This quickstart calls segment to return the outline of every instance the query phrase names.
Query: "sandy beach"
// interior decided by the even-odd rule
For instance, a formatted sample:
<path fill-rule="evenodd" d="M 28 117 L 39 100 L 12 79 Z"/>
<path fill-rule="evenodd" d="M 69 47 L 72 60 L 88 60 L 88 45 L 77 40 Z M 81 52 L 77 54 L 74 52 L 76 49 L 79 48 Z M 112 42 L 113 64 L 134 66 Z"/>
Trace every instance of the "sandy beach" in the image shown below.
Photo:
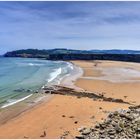
<path fill-rule="evenodd" d="M 74 138 L 75 135 L 78 134 L 78 128 L 85 126 L 89 126 L 101 121 L 107 116 L 110 111 L 117 110 L 121 108 L 123 109 L 127 109 L 129 105 L 120 103 L 106 102 L 99 100 L 95 101 L 91 99 L 87 98 L 79 98 L 72 96 L 54 95 L 51 99 L 43 102 L 29 110 L 24 112 L 18 116 L 10 120 L 6 123 L 0 126 L 0 138 L 59 138 L 63 138 L 64 135 L 66 139 L 67 138 Z M 86 91 L 91 91 L 97 93 L 102 93 L 106 96 L 115 98 L 122 99 L 131 103 L 135 104 L 139 104 L 140 100 L 140 93 L 139 95 L 140 87 L 140 64 L 136 63 L 121 62 L 107 61 L 72 61 L 72 63 L 78 66 L 83 69 L 83 74 L 80 74 L 77 76 L 78 80 L 72 80 L 74 78 L 69 78 L 74 82 L 74 86 L 71 82 L 70 86 L 66 83 L 70 80 L 66 79 L 60 84 L 72 87 L 79 87 L 76 89 L 82 89 Z"/>
<path fill-rule="evenodd" d="M 83 77 L 79 78 L 76 82 L 76 86 L 81 87 L 86 90 L 92 91 L 95 92 L 103 93 L 107 96 L 110 97 L 119 98 L 123 99 L 132 103 L 138 103 L 140 102 L 139 97 L 140 99 L 140 64 L 138 63 L 121 62 L 105 61 L 93 61 L 89 62 L 83 61 L 84 62 L 78 61 L 75 62 L 75 63 L 84 69 L 84 73 Z"/>

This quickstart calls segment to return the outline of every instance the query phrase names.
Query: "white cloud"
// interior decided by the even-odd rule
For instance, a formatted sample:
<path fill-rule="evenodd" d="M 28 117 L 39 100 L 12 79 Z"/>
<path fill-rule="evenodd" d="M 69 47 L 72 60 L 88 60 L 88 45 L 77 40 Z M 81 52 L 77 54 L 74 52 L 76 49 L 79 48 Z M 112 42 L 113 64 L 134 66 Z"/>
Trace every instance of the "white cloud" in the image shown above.
<path fill-rule="evenodd" d="M 68 48 L 91 49 L 139 49 L 140 39 L 140 2 L 0 2 L 0 42 L 1 50 L 5 51 L 14 49 L 29 48 L 54 48 L 61 47 Z"/>

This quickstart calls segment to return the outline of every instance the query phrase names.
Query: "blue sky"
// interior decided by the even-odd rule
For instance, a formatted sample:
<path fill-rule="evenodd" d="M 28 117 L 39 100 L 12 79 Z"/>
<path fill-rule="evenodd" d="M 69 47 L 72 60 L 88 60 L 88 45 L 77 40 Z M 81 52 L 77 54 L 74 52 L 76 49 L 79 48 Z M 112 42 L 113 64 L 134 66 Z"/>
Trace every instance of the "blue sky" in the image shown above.
<path fill-rule="evenodd" d="M 1 54 L 11 50 L 20 49 L 32 48 L 45 49 L 60 48 L 79 49 L 133 49 L 140 50 L 140 2 L 90 2 L 49 2 L 0 2 L 0 52 Z"/>

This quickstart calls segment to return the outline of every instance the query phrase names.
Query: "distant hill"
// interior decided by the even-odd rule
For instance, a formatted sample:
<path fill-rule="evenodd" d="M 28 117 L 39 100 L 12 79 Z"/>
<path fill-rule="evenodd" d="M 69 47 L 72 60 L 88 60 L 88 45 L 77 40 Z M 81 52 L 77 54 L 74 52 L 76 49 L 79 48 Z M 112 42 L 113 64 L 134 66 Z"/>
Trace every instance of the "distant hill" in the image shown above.
<path fill-rule="evenodd" d="M 9 52 L 8 52 L 3 56 L 14 55 L 12 56 L 16 55 L 27 54 L 37 55 L 41 55 L 56 54 L 102 54 L 100 53 L 105 54 L 140 54 L 140 51 L 132 50 L 115 50 L 117 49 L 109 50 L 80 50 L 64 49 L 52 49 L 46 50 L 30 49 L 24 49 L 20 50 L 17 50 Z"/>
<path fill-rule="evenodd" d="M 38 58 L 42 58 L 50 60 L 112 60 L 123 61 L 140 62 L 140 51 L 132 50 L 81 50 L 63 49 L 53 49 L 47 50 L 29 49 L 23 50 L 25 49 L 21 50 L 19 50 L 8 52 L 5 55 L 4 53 L 4 57 L 21 57 Z"/>
<path fill-rule="evenodd" d="M 140 51 L 134 50 L 120 50 L 114 49 L 112 50 L 91 50 L 91 52 L 96 53 L 110 54 L 140 54 Z"/>

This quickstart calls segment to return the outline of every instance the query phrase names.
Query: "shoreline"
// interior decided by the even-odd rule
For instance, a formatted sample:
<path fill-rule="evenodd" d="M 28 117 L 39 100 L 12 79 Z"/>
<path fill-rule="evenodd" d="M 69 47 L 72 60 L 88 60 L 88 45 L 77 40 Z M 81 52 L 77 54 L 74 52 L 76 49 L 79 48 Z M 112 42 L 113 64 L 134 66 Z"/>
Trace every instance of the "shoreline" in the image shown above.
<path fill-rule="evenodd" d="M 75 84 L 76 80 L 77 80 L 81 77 L 83 76 L 84 72 L 82 68 L 77 65 L 73 64 L 75 63 L 69 62 L 67 63 L 71 63 L 73 66 L 74 71 L 72 71 L 72 73 L 67 75 L 61 80 L 59 85 L 62 86 L 70 87 L 79 90 L 77 89 L 82 90 L 82 89 L 77 87 Z"/>
<path fill-rule="evenodd" d="M 118 103 L 108 102 L 104 102 L 99 100 L 95 100 L 86 98 L 79 98 L 71 96 L 56 95 L 47 102 L 45 101 L 38 105 L 37 105 L 31 109 L 30 109 L 19 116 L 3 125 L 0 126 L 0 138 L 74 138 L 75 135 L 79 134 L 77 130 L 83 126 L 90 126 L 94 124 L 94 126 L 97 122 L 101 122 L 105 117 L 106 119 L 107 115 L 110 111 L 114 111 L 122 108 L 123 109 L 127 109 L 129 105 Z M 122 65 L 121 62 L 106 62 L 98 63 L 99 61 L 93 63 L 93 61 L 72 61 L 76 67 L 80 67 L 83 71 L 78 79 L 73 79 L 72 81 L 72 77 L 74 78 L 77 76 L 66 77 L 63 79 L 61 85 L 62 85 L 75 88 L 75 86 L 78 86 L 77 90 L 82 89 L 85 91 L 92 91 L 96 93 L 98 92 L 101 93 L 102 91 L 101 92 L 96 89 L 102 90 L 106 87 L 106 84 L 103 88 L 99 86 L 102 85 L 102 82 L 96 84 L 97 88 L 94 88 L 93 84 L 89 82 L 92 81 L 93 83 L 93 80 L 87 80 L 81 81 L 82 77 L 87 76 L 99 76 L 102 74 L 98 71 L 94 71 L 94 69 L 92 68 L 102 65 L 106 67 L 111 67 L 115 65 L 119 66 Z M 110 95 L 111 98 L 113 95 L 109 93 L 109 94 L 106 91 L 105 95 L 106 95 Z M 109 85 L 108 89 L 112 90 L 112 85 Z M 13 131 L 15 128 L 17 131 Z M 45 132 L 45 136 L 42 134 Z M 39 116 L 36 114 L 40 114 Z M 65 80 L 68 79 L 69 77 L 69 80 Z M 64 84 L 67 83 L 68 81 L 68 84 Z M 118 97 L 118 95 L 115 96 Z M 32 116 L 37 116 L 35 117 Z M 34 127 L 31 126 L 36 126 Z M 30 128 L 31 130 L 28 129 Z"/>
<path fill-rule="evenodd" d="M 43 94 L 42 90 L 43 88 L 44 87 L 48 85 L 44 84 L 41 88 L 37 94 L 36 93 L 32 93 L 32 96 L 28 97 L 29 96 L 28 94 L 27 98 L 28 96 L 27 100 L 24 96 L 25 100 L 17 102 L 10 106 L 11 105 L 6 106 L 8 105 L 3 105 L 1 109 L 0 121 L 0 125 L 2 125 L 12 120 L 17 118 L 26 112 L 27 112 L 33 109 L 37 106 L 38 106 L 43 103 L 45 102 L 46 103 L 51 99 L 55 96 L 54 95 L 48 94 L 49 95 Z M 81 76 L 83 72 L 81 68 L 77 66 L 70 62 L 66 62 L 71 64 L 73 65 L 73 69 L 75 69 L 71 72 L 73 73 L 70 73 L 61 78 L 59 83 L 58 84 L 58 85 L 63 86 L 67 86 L 72 88 L 76 88 L 75 84 L 74 86 L 74 81 L 75 81 Z M 37 95 L 39 97 L 34 97 Z M 64 83 L 66 82 L 67 84 Z M 21 107 L 18 107 L 19 106 Z"/>

